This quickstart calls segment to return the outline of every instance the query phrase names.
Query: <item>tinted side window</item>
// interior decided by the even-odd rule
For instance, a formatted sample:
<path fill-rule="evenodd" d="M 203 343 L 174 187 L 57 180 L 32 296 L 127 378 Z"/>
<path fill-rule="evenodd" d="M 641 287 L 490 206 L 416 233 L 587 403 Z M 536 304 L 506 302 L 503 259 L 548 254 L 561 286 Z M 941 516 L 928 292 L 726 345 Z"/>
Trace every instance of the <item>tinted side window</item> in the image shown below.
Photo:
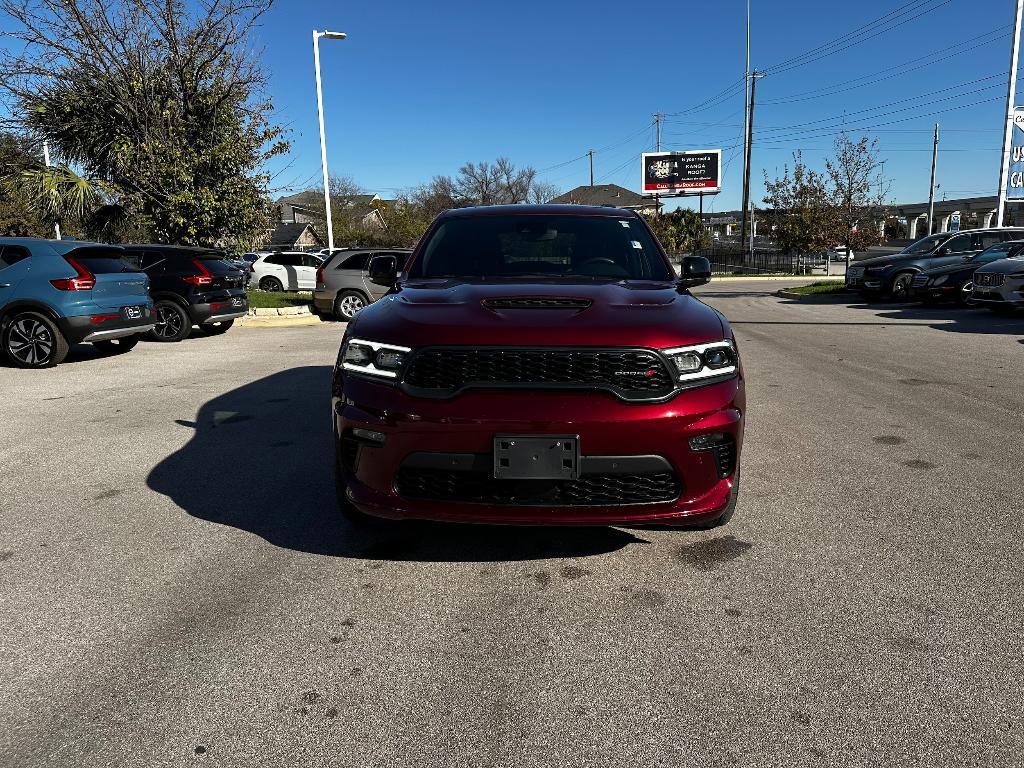
<path fill-rule="evenodd" d="M 311 254 L 307 254 L 302 257 L 303 266 L 318 268 L 321 266 L 322 262 L 319 258 Z"/>
<path fill-rule="evenodd" d="M 998 243 L 1003 242 L 1006 238 L 1000 233 L 983 233 L 978 235 L 979 243 L 977 243 L 975 247 L 980 250 L 984 250 Z"/>
<path fill-rule="evenodd" d="M 949 254 L 953 254 L 971 251 L 972 236 L 969 233 L 952 238 L 943 246 L 943 250 Z"/>
<path fill-rule="evenodd" d="M 370 256 L 368 252 L 354 254 L 344 259 L 338 264 L 337 268 L 341 269 L 362 270 L 366 269 Z"/>
<path fill-rule="evenodd" d="M 302 266 L 302 254 L 296 254 L 288 253 L 279 255 L 280 262 L 277 263 L 287 266 Z"/>
<path fill-rule="evenodd" d="M 280 255 L 274 255 L 272 256 L 268 256 L 265 260 L 264 258 L 264 263 L 272 265 L 282 265 L 286 263 L 282 259 L 284 258 Z"/>
<path fill-rule="evenodd" d="M 29 252 L 24 248 L 16 246 L 0 246 L 0 270 L 4 269 L 30 256 Z"/>

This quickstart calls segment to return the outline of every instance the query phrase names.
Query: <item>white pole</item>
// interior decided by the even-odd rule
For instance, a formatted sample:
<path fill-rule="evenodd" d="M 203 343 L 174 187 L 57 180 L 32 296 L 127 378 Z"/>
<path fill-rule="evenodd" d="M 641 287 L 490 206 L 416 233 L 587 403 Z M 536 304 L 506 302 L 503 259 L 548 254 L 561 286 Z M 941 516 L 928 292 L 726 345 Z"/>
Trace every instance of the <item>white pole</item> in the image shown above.
<path fill-rule="evenodd" d="M 318 115 L 319 123 L 322 169 L 324 186 L 328 244 L 329 252 L 334 250 L 333 228 L 329 184 L 329 177 L 327 159 L 323 108 L 319 48 L 319 38 L 323 34 L 313 29 L 313 42 Z"/>
<path fill-rule="evenodd" d="M 1004 216 L 1006 204 L 1006 188 L 1010 157 L 1015 106 L 1015 98 L 1022 20 L 1024 13 L 1024 0 L 1017 0 L 1014 33 L 1011 49 L 1010 69 L 1008 79 L 1008 88 L 1006 116 L 998 195 L 998 204 L 996 226 L 1001 228 L 1004 224 Z"/>
<path fill-rule="evenodd" d="M 48 146 L 48 142 L 44 140 L 43 144 L 44 160 L 46 166 L 51 168 L 51 161 Z M 59 241 L 61 238 L 60 223 L 55 222 L 54 226 L 55 230 L 55 239 Z"/>

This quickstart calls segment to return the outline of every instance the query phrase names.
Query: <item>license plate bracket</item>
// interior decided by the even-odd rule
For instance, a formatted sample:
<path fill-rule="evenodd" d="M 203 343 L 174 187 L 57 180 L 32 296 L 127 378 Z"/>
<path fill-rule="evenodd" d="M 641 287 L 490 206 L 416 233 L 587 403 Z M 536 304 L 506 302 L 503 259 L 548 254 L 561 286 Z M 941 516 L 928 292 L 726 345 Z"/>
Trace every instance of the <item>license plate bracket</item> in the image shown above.
<path fill-rule="evenodd" d="M 493 443 L 493 470 L 495 479 L 546 480 L 574 480 L 578 479 L 579 455 L 579 435 L 528 435 L 495 435 Z"/>

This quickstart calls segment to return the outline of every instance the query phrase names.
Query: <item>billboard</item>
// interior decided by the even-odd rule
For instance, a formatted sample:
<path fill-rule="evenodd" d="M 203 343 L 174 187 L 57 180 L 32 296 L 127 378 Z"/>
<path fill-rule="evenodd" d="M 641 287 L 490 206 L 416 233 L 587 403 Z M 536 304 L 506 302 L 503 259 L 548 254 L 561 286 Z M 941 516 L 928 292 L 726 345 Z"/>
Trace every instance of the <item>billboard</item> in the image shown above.
<path fill-rule="evenodd" d="M 1011 146 L 1007 179 L 1006 199 L 1011 200 L 1024 200 L 1024 108 L 1017 107 L 1014 111 Z"/>
<path fill-rule="evenodd" d="M 642 157 L 642 193 L 650 195 L 675 196 L 706 194 L 713 195 L 721 192 L 721 150 L 644 153 Z"/>

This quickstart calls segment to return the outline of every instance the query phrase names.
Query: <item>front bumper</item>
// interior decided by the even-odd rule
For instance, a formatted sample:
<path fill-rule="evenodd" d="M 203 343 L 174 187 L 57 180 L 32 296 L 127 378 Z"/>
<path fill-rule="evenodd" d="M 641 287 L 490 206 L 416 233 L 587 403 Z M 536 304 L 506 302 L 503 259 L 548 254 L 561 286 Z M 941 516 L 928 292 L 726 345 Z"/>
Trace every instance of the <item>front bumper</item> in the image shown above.
<path fill-rule="evenodd" d="M 734 491 L 742 443 L 745 402 L 741 377 L 685 391 L 663 404 L 628 404 L 604 393 L 544 391 L 469 391 L 451 400 L 433 400 L 410 397 L 393 387 L 348 376 L 340 386 L 336 383 L 333 410 L 334 431 L 340 471 L 352 504 L 367 514 L 395 519 L 410 518 L 498 524 L 622 525 L 652 523 L 686 525 L 714 519 L 726 508 Z M 578 435 L 581 483 L 519 496 L 490 473 L 495 435 Z M 453 492 L 449 498 L 427 498 L 410 493 L 406 478 L 410 468 L 439 472 L 448 468 L 439 485 Z M 692 451 L 688 438 L 712 434 L 725 436 L 734 451 L 725 471 L 715 450 Z M 647 491 L 656 486 L 659 501 L 629 501 L 628 489 L 638 484 Z M 354 428 L 383 434 L 383 444 L 353 437 Z M 613 500 L 599 484 L 609 478 L 627 501 Z M 461 482 L 459 471 L 480 471 L 475 482 Z M 599 502 L 588 503 L 588 492 L 595 492 Z M 674 478 L 674 492 L 665 491 L 670 478 Z"/>
<path fill-rule="evenodd" d="M 1024 307 L 1024 281 L 1017 279 L 1007 281 L 1001 286 L 987 288 L 973 285 L 970 303 L 985 306 Z"/>

